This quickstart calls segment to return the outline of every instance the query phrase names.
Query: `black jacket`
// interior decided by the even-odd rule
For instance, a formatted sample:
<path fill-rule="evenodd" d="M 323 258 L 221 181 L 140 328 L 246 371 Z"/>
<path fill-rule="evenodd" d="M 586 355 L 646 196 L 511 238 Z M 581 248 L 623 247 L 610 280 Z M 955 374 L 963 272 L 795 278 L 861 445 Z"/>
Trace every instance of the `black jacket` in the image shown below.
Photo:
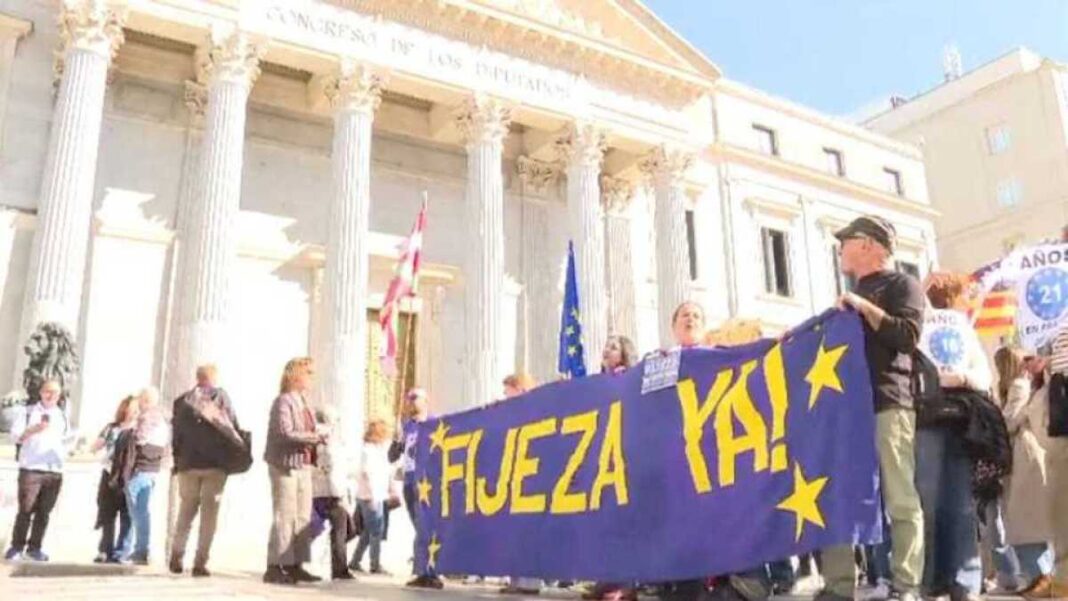
<path fill-rule="evenodd" d="M 174 470 L 178 472 L 194 469 L 223 469 L 230 463 L 227 458 L 235 453 L 244 451 L 244 445 L 238 433 L 239 427 L 230 399 L 223 389 L 217 388 L 211 398 L 220 404 L 221 411 L 229 418 L 232 428 L 212 422 L 192 406 L 193 390 L 179 397 L 174 401 L 172 418 Z"/>

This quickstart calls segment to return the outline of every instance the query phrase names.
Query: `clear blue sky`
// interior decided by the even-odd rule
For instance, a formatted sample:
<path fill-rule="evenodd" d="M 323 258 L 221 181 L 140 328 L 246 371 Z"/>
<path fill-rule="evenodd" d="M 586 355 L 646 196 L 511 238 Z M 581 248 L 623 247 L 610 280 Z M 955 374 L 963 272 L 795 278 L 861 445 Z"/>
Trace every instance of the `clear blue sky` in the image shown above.
<path fill-rule="evenodd" d="M 727 77 L 834 115 L 850 115 L 862 107 L 892 94 L 909 97 L 935 86 L 942 78 L 942 51 L 951 42 L 960 49 L 965 72 L 1021 45 L 1059 61 L 1068 62 L 1068 0 L 645 0 L 648 7 L 719 66 Z"/>

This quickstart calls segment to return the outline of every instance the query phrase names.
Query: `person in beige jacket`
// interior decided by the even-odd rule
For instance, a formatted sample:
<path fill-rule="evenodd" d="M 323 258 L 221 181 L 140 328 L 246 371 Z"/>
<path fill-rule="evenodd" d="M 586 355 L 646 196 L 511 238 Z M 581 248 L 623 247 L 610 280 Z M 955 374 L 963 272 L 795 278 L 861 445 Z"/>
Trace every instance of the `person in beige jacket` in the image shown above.
<path fill-rule="evenodd" d="M 1021 576 L 1028 585 L 1021 593 L 1028 596 L 1047 597 L 1050 589 L 1053 558 L 1049 540 L 1052 525 L 1050 519 L 1050 492 L 1046 466 L 1048 411 L 1048 387 L 1044 386 L 1032 393 L 1031 379 L 1028 367 L 1041 371 L 1044 367 L 1042 360 L 1036 358 L 1028 361 L 1020 349 L 1002 347 L 995 353 L 995 362 L 999 378 L 998 393 L 1013 446 L 1013 461 L 1012 474 L 1007 484 L 1005 498 L 1006 540 L 1013 548 L 1019 561 Z"/>

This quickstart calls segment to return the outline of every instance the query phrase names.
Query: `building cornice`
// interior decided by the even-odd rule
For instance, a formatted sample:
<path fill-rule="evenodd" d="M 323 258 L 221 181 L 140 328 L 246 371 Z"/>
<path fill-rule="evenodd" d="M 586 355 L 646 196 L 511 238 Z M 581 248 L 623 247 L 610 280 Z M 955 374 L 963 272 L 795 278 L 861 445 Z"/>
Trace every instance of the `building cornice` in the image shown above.
<path fill-rule="evenodd" d="M 941 213 L 928 205 L 896 196 L 868 186 L 818 170 L 788 162 L 776 157 L 772 157 L 741 147 L 729 144 L 717 143 L 709 148 L 711 159 L 731 160 L 796 179 L 846 195 L 860 198 L 891 209 L 923 217 L 934 218 Z"/>
<path fill-rule="evenodd" d="M 736 96 L 756 103 L 779 112 L 828 129 L 841 134 L 918 161 L 923 161 L 922 151 L 916 146 L 902 142 L 860 126 L 854 125 L 784 99 L 773 96 L 731 80 L 721 79 L 716 84 L 717 90 L 723 93 Z"/>

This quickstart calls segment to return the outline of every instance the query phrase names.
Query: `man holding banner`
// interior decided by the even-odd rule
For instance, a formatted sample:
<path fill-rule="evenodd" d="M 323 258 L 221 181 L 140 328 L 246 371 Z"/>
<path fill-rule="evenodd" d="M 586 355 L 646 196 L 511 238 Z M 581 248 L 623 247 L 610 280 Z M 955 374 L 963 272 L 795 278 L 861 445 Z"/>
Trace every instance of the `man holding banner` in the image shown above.
<path fill-rule="evenodd" d="M 924 524 L 920 500 L 914 481 L 916 462 L 914 448 L 916 425 L 911 388 L 912 354 L 920 338 L 925 303 L 920 283 L 909 275 L 896 272 L 891 268 L 897 233 L 891 223 L 877 216 L 863 216 L 835 234 L 840 243 L 842 271 L 857 280 L 856 289 L 841 296 L 840 305 L 857 310 L 863 318 L 867 358 L 872 379 L 877 425 L 876 430 L 883 499 L 891 520 L 893 584 L 889 599 L 916 600 L 923 571 Z M 823 552 L 826 589 L 818 599 L 853 599 L 856 586 L 852 547 L 842 545 Z"/>

